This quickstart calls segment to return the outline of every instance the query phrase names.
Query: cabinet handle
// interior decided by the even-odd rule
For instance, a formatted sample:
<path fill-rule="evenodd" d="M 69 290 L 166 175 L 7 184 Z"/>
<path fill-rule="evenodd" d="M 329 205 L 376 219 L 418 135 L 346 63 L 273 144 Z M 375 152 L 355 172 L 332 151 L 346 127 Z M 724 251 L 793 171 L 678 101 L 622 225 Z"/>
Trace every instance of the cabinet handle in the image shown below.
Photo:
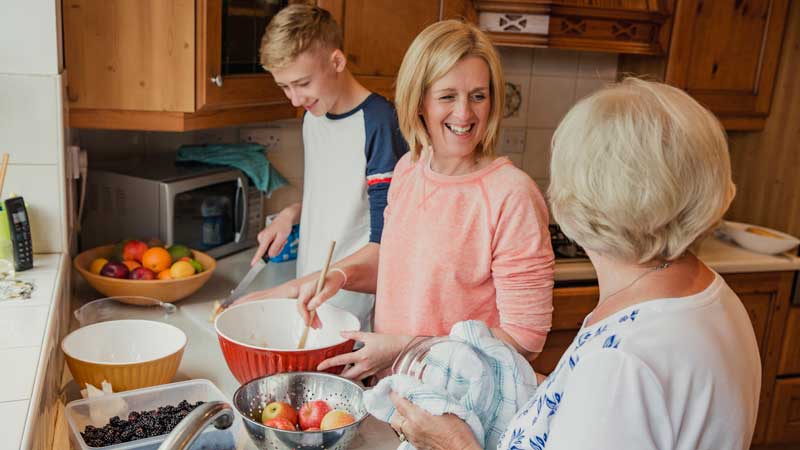
<path fill-rule="evenodd" d="M 211 82 L 218 87 L 222 87 L 223 85 L 223 79 L 221 75 L 216 75 L 211 78 L 210 79 Z"/>

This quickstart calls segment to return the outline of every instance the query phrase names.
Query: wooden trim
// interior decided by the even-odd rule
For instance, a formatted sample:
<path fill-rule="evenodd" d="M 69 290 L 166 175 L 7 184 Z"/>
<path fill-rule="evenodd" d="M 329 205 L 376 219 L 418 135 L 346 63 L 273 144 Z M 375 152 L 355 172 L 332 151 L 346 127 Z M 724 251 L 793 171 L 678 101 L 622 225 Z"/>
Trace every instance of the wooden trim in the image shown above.
<path fill-rule="evenodd" d="M 719 119 L 725 129 L 731 131 L 758 131 L 764 129 L 766 122 L 766 117 L 719 117 Z"/>
<path fill-rule="evenodd" d="M 585 51 L 608 52 L 628 54 L 651 55 L 663 55 L 666 50 L 657 42 L 646 43 L 630 41 L 618 41 L 601 39 L 550 37 L 548 41 L 548 47 L 566 49 Z"/>
<path fill-rule="evenodd" d="M 779 375 L 791 375 L 795 376 L 800 375 L 800 307 L 790 309 L 789 317 L 786 327 L 786 338 L 783 343 L 778 372 Z"/>
<path fill-rule="evenodd" d="M 69 126 L 75 128 L 129 130 L 158 131 L 170 131 L 177 132 L 244 124 L 265 122 L 296 117 L 296 109 L 286 102 L 274 104 L 232 109 L 212 110 L 193 113 L 137 111 L 70 109 Z"/>
<path fill-rule="evenodd" d="M 474 0 L 473 3 L 477 13 L 484 12 L 518 13 L 521 14 L 550 14 L 551 10 L 551 6 L 549 1 L 544 1 L 538 4 L 530 1 L 522 0 Z"/>
<path fill-rule="evenodd" d="M 511 33 L 495 32 L 486 32 L 494 44 L 500 46 L 533 47 L 545 48 L 549 46 L 549 40 L 547 36 L 541 35 Z"/>

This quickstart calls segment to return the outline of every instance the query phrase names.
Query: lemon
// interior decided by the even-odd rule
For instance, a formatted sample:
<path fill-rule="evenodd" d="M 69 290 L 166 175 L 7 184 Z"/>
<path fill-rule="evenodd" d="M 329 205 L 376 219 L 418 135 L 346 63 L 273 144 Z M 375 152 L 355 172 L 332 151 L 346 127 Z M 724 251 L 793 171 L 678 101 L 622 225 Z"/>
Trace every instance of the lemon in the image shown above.
<path fill-rule="evenodd" d="M 90 263 L 89 271 L 94 274 L 99 274 L 105 264 L 108 263 L 108 260 L 104 258 L 98 258 L 94 260 L 93 260 L 91 264 Z"/>
<path fill-rule="evenodd" d="M 185 261 L 176 261 L 170 268 L 170 274 L 174 279 L 178 279 L 188 277 L 195 274 L 195 270 L 193 266 L 189 262 Z"/>

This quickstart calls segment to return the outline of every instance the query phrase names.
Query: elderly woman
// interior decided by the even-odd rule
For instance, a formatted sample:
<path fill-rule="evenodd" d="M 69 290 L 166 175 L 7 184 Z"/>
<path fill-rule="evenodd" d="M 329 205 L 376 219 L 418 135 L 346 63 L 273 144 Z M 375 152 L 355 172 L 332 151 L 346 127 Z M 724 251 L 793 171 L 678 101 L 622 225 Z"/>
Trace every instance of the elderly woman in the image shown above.
<path fill-rule="evenodd" d="M 553 214 L 566 233 L 585 248 L 598 275 L 600 294 L 598 306 L 585 319 L 581 330 L 555 369 L 506 430 L 498 449 L 748 449 L 754 431 L 760 384 L 760 362 L 755 336 L 744 306 L 720 276 L 699 261 L 690 249 L 719 222 L 734 195 L 725 135 L 718 121 L 684 92 L 666 85 L 630 79 L 580 101 L 565 117 L 553 136 L 550 195 Z M 451 415 L 434 417 L 395 394 L 393 398 L 400 414 L 391 423 L 419 449 L 480 449 L 463 422 Z"/>
<path fill-rule="evenodd" d="M 398 162 L 389 192 L 379 259 L 374 264 L 338 265 L 328 276 L 323 291 L 314 298 L 315 282 L 302 286 L 298 303 L 304 316 L 340 290 L 362 285 L 368 279 L 376 289 L 374 333 L 345 333 L 347 337 L 363 342 L 365 348 L 324 361 L 318 369 L 350 364 L 342 376 L 359 379 L 387 368 L 413 336 L 447 335 L 454 324 L 466 320 L 481 320 L 491 327 L 493 334 L 530 357 L 541 351 L 552 320 L 553 255 L 549 240 L 547 207 L 542 195 L 528 175 L 513 166 L 509 159 L 494 154 L 503 108 L 504 84 L 498 56 L 487 36 L 474 26 L 451 19 L 431 25 L 416 37 L 406 54 L 398 74 L 396 104 L 400 127 L 411 151 Z"/>

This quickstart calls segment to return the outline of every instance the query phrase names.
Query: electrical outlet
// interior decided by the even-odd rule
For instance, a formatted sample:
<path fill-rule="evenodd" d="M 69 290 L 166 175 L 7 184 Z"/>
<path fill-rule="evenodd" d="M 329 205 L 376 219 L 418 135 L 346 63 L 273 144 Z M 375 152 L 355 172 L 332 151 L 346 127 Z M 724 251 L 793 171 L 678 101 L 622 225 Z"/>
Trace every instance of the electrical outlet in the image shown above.
<path fill-rule="evenodd" d="M 500 147 L 499 149 L 501 153 L 509 154 L 518 153 L 524 153 L 525 145 L 525 140 L 526 128 L 502 128 L 500 135 Z"/>
<path fill-rule="evenodd" d="M 240 130 L 240 138 L 241 142 L 254 143 L 261 145 L 268 151 L 280 145 L 283 132 L 283 128 L 244 128 Z"/>

